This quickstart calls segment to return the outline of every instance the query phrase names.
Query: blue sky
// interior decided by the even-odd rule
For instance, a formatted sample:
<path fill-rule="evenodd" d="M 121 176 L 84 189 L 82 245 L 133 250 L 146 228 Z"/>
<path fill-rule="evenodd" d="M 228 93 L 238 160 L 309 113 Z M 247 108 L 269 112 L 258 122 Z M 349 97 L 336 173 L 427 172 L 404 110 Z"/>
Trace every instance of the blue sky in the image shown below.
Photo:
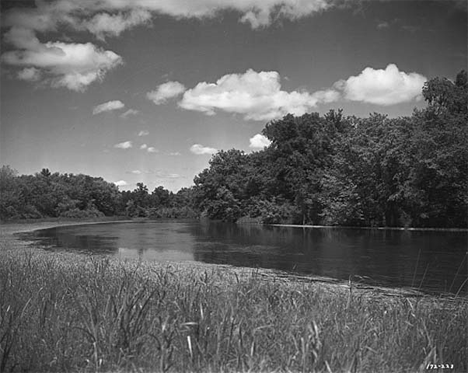
<path fill-rule="evenodd" d="M 373 112 L 385 113 L 392 117 L 410 115 L 414 108 L 424 108 L 420 93 L 425 80 L 438 76 L 453 77 L 467 65 L 467 6 L 465 1 L 389 1 L 305 0 L 137 0 L 133 1 L 113 0 L 79 1 L 57 0 L 53 1 L 2 1 L 1 56 L 0 160 L 23 174 L 31 174 L 48 167 L 52 172 L 84 173 L 117 183 L 122 190 L 135 188 L 136 182 L 144 182 L 151 190 L 160 185 L 174 191 L 192 184 L 194 176 L 208 166 L 209 159 L 216 150 L 236 148 L 249 152 L 261 149 L 268 142 L 259 134 L 265 124 L 288 113 L 299 115 L 309 112 L 325 113 L 330 109 L 344 108 L 344 114 L 363 116 Z"/>

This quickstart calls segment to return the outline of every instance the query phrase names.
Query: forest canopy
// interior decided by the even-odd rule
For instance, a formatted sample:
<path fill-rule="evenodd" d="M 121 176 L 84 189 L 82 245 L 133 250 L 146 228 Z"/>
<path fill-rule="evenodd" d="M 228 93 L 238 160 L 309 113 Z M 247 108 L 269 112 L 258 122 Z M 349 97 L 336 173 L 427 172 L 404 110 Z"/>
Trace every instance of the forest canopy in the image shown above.
<path fill-rule="evenodd" d="M 55 217 L 93 217 L 117 215 L 155 217 L 196 217 L 200 215 L 213 219 L 233 222 L 246 217 L 264 224 L 279 223 L 362 226 L 413 227 L 468 227 L 468 81 L 466 71 L 461 71 L 453 81 L 446 78 L 435 78 L 426 82 L 421 92 L 428 106 L 422 110 L 415 110 L 411 116 L 394 118 L 375 113 L 366 118 L 344 115 L 342 110 L 332 110 L 322 116 L 315 112 L 297 117 L 289 114 L 281 119 L 267 123 L 262 133 L 271 143 L 261 151 L 249 153 L 234 149 L 218 152 L 211 159 L 208 167 L 195 177 L 193 186 L 173 193 L 160 186 L 150 193 L 145 185 L 140 182 L 134 191 L 121 191 L 113 184 L 92 176 L 52 173 L 47 168 L 34 175 L 19 175 L 7 165 L 0 169 L 0 216 L 2 220 L 28 218 Z"/>

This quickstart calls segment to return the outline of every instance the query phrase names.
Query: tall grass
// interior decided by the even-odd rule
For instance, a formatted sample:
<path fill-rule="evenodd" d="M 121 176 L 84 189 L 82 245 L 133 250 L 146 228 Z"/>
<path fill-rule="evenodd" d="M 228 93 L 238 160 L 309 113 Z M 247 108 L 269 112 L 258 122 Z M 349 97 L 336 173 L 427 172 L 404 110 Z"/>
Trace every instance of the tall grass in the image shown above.
<path fill-rule="evenodd" d="M 101 258 L 80 257 L 69 254 L 51 254 L 7 251 L 1 254 L 0 271 L 0 372 L 128 372 L 173 372 L 405 372 L 426 371 L 427 364 L 454 364 L 452 371 L 467 371 L 468 302 L 465 298 L 421 298 L 387 297 L 371 292 L 350 291 L 345 287 L 332 287 L 262 275 L 256 271 L 238 271 L 226 268 L 122 262 Z"/>

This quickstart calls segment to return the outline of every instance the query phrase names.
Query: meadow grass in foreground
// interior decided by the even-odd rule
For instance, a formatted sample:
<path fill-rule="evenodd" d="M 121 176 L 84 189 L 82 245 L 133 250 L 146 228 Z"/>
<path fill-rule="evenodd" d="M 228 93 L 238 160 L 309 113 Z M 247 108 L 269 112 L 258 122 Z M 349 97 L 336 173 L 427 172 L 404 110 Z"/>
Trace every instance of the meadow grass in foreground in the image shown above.
<path fill-rule="evenodd" d="M 346 288 L 260 276 L 258 271 L 211 267 L 122 262 L 102 258 L 28 251 L 11 251 L 0 253 L 0 372 L 109 372 L 146 371 L 235 372 L 404 372 L 426 371 L 427 364 L 453 364 L 451 371 L 463 372 L 467 370 L 468 304 L 465 297 L 457 299 L 386 297 L 370 291 L 350 293 Z"/>

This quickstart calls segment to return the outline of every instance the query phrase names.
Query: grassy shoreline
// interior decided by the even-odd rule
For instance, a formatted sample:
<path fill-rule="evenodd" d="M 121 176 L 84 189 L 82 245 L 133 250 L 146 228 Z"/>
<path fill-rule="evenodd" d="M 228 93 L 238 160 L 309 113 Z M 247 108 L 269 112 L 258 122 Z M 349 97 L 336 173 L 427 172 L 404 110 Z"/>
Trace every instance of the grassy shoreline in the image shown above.
<path fill-rule="evenodd" d="M 57 221 L 29 224 L 7 224 L 0 227 L 0 371 L 59 372 L 151 372 L 155 371 L 226 372 L 406 372 L 426 371 L 429 364 L 453 364 L 452 372 L 468 371 L 468 323 L 468 303 L 466 297 L 447 298 L 423 296 L 411 292 L 328 283 L 311 278 L 281 277 L 272 271 L 190 263 L 148 263 L 82 256 L 71 253 L 50 253 L 17 239 L 15 233 L 57 226 Z M 87 222 L 66 222 L 59 225 L 82 224 Z"/>

